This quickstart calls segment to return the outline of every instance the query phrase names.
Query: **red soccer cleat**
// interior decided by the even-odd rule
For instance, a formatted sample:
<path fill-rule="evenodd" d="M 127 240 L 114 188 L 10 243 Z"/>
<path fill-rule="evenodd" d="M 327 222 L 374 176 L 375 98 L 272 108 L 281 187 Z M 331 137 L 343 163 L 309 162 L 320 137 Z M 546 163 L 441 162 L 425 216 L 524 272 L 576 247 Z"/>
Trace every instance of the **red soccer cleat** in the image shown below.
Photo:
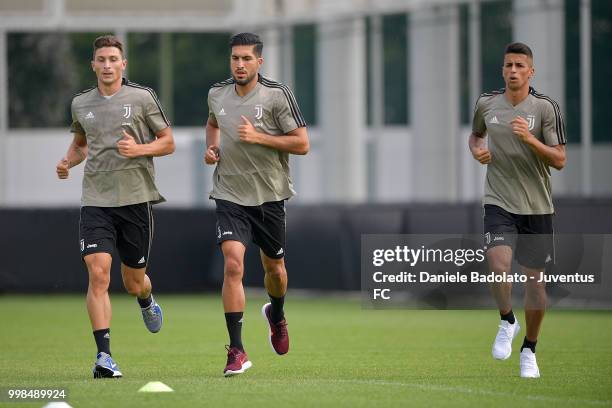
<path fill-rule="evenodd" d="M 269 342 L 274 352 L 280 355 L 286 354 L 289 350 L 289 338 L 287 328 L 287 323 L 285 319 L 275 324 L 272 322 L 270 313 L 271 309 L 271 303 L 267 303 L 262 308 L 262 314 L 267 321 L 269 326 Z"/>
<path fill-rule="evenodd" d="M 244 373 L 246 370 L 252 366 L 252 363 L 248 360 L 248 356 L 244 351 L 234 347 L 225 346 L 228 352 L 227 357 L 227 362 L 226 366 L 224 370 L 224 376 L 227 377 Z"/>

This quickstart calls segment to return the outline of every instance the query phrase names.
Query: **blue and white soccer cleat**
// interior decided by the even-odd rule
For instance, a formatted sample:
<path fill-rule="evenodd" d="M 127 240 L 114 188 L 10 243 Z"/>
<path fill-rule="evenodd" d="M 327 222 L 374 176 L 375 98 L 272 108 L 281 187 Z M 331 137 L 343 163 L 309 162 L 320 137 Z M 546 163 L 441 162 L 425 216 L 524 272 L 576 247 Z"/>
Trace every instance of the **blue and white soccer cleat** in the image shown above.
<path fill-rule="evenodd" d="M 162 326 L 163 322 L 163 315 L 161 307 L 152 296 L 152 302 L 150 306 L 146 308 L 141 308 L 142 315 L 145 325 L 150 332 L 155 333 L 159 332 Z"/>
<path fill-rule="evenodd" d="M 104 352 L 99 352 L 96 357 L 97 359 L 93 368 L 93 374 L 94 378 L 121 378 L 122 374 L 110 355 Z"/>

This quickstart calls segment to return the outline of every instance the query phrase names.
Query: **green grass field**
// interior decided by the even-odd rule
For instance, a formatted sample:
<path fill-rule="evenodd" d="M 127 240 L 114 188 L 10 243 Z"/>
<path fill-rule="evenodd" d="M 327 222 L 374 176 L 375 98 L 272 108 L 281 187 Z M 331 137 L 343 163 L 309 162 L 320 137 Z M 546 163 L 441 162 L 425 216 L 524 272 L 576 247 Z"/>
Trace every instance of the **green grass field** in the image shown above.
<path fill-rule="evenodd" d="M 113 294 L 112 352 L 124 376 L 118 380 L 93 380 L 91 373 L 95 348 L 85 308 L 84 296 L 0 296 L 0 388 L 61 387 L 68 389 L 71 407 L 107 407 L 335 406 L 426 406 L 430 407 L 519 406 L 612 406 L 612 313 L 550 310 L 547 315 L 538 349 L 538 358 L 542 377 L 534 381 L 518 377 L 518 338 L 512 356 L 508 361 L 494 361 L 490 355 L 490 347 L 497 328 L 496 311 L 476 311 L 362 310 L 359 302 L 334 298 L 288 298 L 286 309 L 291 339 L 291 352 L 282 358 L 273 354 L 266 340 L 266 327 L 259 311 L 263 299 L 248 297 L 243 334 L 246 349 L 253 366 L 246 374 L 224 379 L 226 333 L 220 298 L 210 296 L 157 296 L 164 309 L 165 324 L 160 334 L 149 334 L 144 327 L 136 302 L 124 294 Z M 136 391 L 148 381 L 161 381 L 173 388 L 173 393 L 144 394 Z M 0 403 L 0 407 L 42 407 L 45 403 Z"/>

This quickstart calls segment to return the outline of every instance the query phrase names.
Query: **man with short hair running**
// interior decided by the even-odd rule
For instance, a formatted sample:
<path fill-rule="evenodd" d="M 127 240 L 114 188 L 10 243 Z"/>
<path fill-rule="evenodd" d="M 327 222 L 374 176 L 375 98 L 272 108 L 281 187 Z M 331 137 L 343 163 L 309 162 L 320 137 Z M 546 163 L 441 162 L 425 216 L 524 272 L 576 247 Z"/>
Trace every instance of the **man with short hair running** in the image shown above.
<path fill-rule="evenodd" d="M 520 354 L 520 377 L 536 378 L 540 376 L 535 354 L 538 337 L 546 306 L 545 282 L 538 282 L 540 274 L 550 262 L 554 262 L 553 221 L 554 210 L 551 190 L 550 167 L 560 170 L 566 165 L 565 145 L 566 141 L 564 124 L 558 104 L 550 98 L 535 91 L 529 84 L 534 72 L 532 51 L 526 44 L 514 43 L 506 46 L 502 73 L 506 87 L 498 91 L 482 94 L 476 104 L 469 144 L 473 158 L 487 166 L 484 201 L 484 229 L 488 263 L 492 271 L 497 274 L 510 273 L 513 254 L 527 278 L 525 297 L 526 332 Z M 512 310 L 511 299 L 512 282 L 492 283 L 491 288 L 501 316 L 499 329 L 491 351 L 495 359 L 504 360 L 510 357 L 512 350 L 512 340 L 519 333 L 520 325 Z"/>
<path fill-rule="evenodd" d="M 216 166 L 213 178 L 213 189 L 210 195 L 216 204 L 217 225 L 216 236 L 224 257 L 224 280 L 222 294 L 226 323 L 230 340 L 224 376 L 230 376 L 242 373 L 252 365 L 243 347 L 241 336 L 245 298 L 242 282 L 245 250 L 251 240 L 259 247 L 264 273 L 264 282 L 271 301 L 262 307 L 262 313 L 269 327 L 269 341 L 274 351 L 281 356 L 289 351 L 289 340 L 283 308 L 287 284 L 287 273 L 284 262 L 285 250 L 285 201 L 295 194 L 289 172 L 289 154 L 307 154 L 309 147 L 306 125 L 293 94 L 288 87 L 259 75 L 259 70 L 263 62 L 262 53 L 263 43 L 256 34 L 242 33 L 231 37 L 231 78 L 213 85 L 208 94 L 209 117 L 206 126 L 206 138 L 207 148 L 204 159 L 207 164 Z"/>
<path fill-rule="evenodd" d="M 171 154 L 175 147 L 170 125 L 153 90 L 130 82 L 123 78 L 127 62 L 123 54 L 123 44 L 116 38 L 107 34 L 94 40 L 91 66 L 97 77 L 97 86 L 81 92 L 74 97 L 71 108 L 73 140 L 65 156 L 55 167 L 59 179 L 68 179 L 70 169 L 87 159 L 84 171 L 80 217 L 80 252 L 89 274 L 89 284 L 87 294 L 87 307 L 98 352 L 93 369 L 94 378 L 117 378 L 123 375 L 111 356 L 110 341 L 111 304 L 108 292 L 113 251 L 116 249 L 121 260 L 121 271 L 124 285 L 129 294 L 136 296 L 147 329 L 155 334 L 162 328 L 162 310 L 153 297 L 151 282 L 146 272 L 153 235 L 153 217 L 151 205 L 165 200 L 155 187 L 153 157 Z"/>

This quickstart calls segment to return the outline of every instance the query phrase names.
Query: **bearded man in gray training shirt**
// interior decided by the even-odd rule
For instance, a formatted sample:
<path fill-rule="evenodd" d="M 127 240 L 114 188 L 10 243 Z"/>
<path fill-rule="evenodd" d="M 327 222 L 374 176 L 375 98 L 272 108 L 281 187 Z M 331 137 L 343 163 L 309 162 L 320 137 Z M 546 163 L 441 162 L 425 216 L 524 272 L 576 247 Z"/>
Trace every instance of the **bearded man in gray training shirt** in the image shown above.
<path fill-rule="evenodd" d="M 552 199 L 550 166 L 560 171 L 566 163 L 565 144 L 565 127 L 558 104 L 550 98 L 535 91 L 529 84 L 534 74 L 532 50 L 526 45 L 519 42 L 506 46 L 502 74 L 507 87 L 498 91 L 482 94 L 476 104 L 469 144 L 473 157 L 482 164 L 487 165 L 484 201 L 484 236 L 488 262 L 492 271 L 497 274 L 510 273 L 513 255 L 528 279 L 525 290 L 525 309 L 526 331 L 520 354 L 520 376 L 535 379 L 540 376 L 535 354 L 537 341 L 546 306 L 545 284 L 538 279 L 548 263 L 554 262 L 553 222 L 554 209 Z M 512 340 L 519 333 L 520 325 L 512 310 L 511 299 L 512 282 L 503 282 L 490 285 L 502 319 L 492 349 L 493 358 L 501 360 L 509 359 L 512 351 Z"/>
<path fill-rule="evenodd" d="M 293 94 L 288 87 L 259 75 L 259 70 L 263 62 L 262 54 L 263 44 L 256 34 L 241 32 L 230 39 L 231 57 L 231 78 L 213 85 L 208 94 L 209 115 L 206 127 L 207 150 L 204 159 L 207 164 L 216 165 L 213 180 L 213 189 L 210 195 L 216 202 L 217 225 L 216 236 L 224 256 L 224 279 L 222 295 L 227 327 L 230 341 L 224 375 L 229 376 L 244 373 L 251 365 L 241 341 L 241 332 L 245 298 L 242 282 L 246 246 L 252 241 L 259 246 L 264 272 L 264 282 L 271 301 L 262 306 L 262 314 L 269 327 L 268 341 L 277 355 L 287 354 L 289 347 L 289 339 L 283 309 L 284 299 L 287 287 L 287 273 L 284 262 L 285 250 L 285 211 L 284 202 L 295 194 L 289 172 L 289 154 L 307 154 L 309 147 L 306 125 Z"/>
<path fill-rule="evenodd" d="M 68 178 L 70 168 L 87 159 L 84 171 L 80 220 L 80 250 L 89 274 L 89 283 L 87 295 L 87 307 L 98 352 L 93 369 L 94 378 L 115 378 L 123 376 L 110 353 L 110 331 L 111 307 L 108 291 L 113 252 L 116 248 L 121 260 L 121 271 L 124 285 L 128 293 L 137 297 L 143 319 L 148 330 L 156 334 L 161 328 L 163 320 L 161 308 L 151 295 L 152 287 L 146 271 L 153 234 L 153 218 L 151 205 L 165 200 L 155 187 L 153 157 L 166 155 L 174 152 L 174 142 L 170 125 L 154 92 L 150 89 L 125 80 L 123 76 L 127 62 L 123 55 L 123 44 L 116 38 L 107 34 L 94 40 L 92 68 L 97 77 L 97 86 L 81 92 L 74 97 L 71 108 L 73 140 L 65 156 L 55 167 L 59 179 Z"/>

